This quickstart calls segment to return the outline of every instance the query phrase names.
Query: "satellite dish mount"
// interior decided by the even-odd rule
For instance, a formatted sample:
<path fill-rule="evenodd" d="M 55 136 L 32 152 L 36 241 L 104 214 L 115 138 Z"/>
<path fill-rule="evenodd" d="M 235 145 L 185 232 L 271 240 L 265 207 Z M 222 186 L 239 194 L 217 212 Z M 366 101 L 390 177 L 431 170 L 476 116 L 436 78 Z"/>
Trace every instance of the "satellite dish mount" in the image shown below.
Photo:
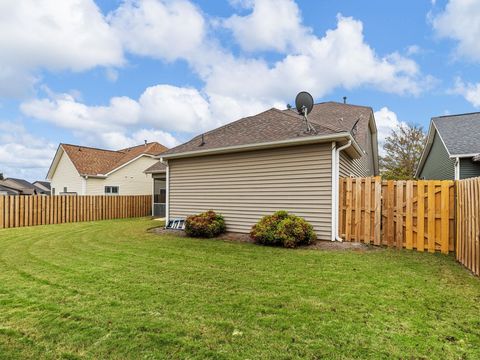
<path fill-rule="evenodd" d="M 308 120 L 308 114 L 313 110 L 314 101 L 312 95 L 305 91 L 301 91 L 303 92 L 298 93 L 296 97 L 295 102 L 296 108 L 299 114 L 301 114 L 304 118 L 306 128 L 305 133 L 311 133 L 316 134 L 317 132 L 313 126 L 312 126 Z"/>

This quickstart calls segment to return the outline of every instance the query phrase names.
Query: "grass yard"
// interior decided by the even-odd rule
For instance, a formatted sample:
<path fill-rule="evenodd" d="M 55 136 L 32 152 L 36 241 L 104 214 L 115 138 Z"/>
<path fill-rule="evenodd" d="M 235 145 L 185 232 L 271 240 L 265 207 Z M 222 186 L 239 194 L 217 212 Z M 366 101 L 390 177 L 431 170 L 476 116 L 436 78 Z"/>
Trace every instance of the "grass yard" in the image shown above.
<path fill-rule="evenodd" d="M 351 251 L 286 250 L 233 242 L 167 237 L 147 233 L 146 229 L 159 223 L 144 219 L 83 223 L 0 230 L 0 358 L 37 358 L 192 359 L 403 358 L 480 359 L 480 281 L 455 262 L 452 256 L 393 250 Z"/>

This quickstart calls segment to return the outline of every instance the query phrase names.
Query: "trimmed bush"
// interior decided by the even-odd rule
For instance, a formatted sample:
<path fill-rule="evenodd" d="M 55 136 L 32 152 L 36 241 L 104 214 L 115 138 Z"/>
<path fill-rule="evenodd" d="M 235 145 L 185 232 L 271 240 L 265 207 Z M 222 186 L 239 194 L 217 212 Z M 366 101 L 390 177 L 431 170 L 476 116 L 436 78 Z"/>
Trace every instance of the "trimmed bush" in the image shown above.
<path fill-rule="evenodd" d="M 316 235 L 311 224 L 302 218 L 295 215 L 289 214 L 285 211 L 278 211 L 271 215 L 263 217 L 257 224 L 253 226 L 249 236 L 258 244 L 274 246 L 281 246 L 289 248 L 294 248 L 300 245 L 307 245 L 311 243 L 316 239 Z"/>
<path fill-rule="evenodd" d="M 200 214 L 190 216 L 186 218 L 185 225 L 185 231 L 187 235 L 193 237 L 197 237 L 210 238 L 218 236 L 226 231 L 226 227 L 224 219 L 222 215 L 216 214 L 214 211 L 210 210 Z"/>

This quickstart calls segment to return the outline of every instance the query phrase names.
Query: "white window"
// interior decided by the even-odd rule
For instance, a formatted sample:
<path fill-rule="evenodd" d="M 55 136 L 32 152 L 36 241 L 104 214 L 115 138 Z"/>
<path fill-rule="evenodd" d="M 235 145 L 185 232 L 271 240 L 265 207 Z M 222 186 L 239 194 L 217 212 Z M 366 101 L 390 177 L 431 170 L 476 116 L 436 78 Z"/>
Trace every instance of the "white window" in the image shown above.
<path fill-rule="evenodd" d="M 118 195 L 119 193 L 119 187 L 117 186 L 105 186 L 105 194 L 108 195 Z"/>

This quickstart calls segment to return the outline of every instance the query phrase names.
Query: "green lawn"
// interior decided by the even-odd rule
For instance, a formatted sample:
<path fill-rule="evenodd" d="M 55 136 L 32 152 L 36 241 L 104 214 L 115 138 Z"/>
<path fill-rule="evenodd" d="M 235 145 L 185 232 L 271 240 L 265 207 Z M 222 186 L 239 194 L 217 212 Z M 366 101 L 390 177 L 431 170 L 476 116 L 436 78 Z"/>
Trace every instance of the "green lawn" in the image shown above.
<path fill-rule="evenodd" d="M 109 221 L 0 230 L 0 358 L 39 358 L 194 359 L 393 358 L 427 358 L 480 359 L 480 280 L 456 263 L 452 257 L 397 250 L 351 251 L 287 250 L 232 242 L 165 237 L 147 233 L 146 229 L 159 223 L 142 219 Z"/>

